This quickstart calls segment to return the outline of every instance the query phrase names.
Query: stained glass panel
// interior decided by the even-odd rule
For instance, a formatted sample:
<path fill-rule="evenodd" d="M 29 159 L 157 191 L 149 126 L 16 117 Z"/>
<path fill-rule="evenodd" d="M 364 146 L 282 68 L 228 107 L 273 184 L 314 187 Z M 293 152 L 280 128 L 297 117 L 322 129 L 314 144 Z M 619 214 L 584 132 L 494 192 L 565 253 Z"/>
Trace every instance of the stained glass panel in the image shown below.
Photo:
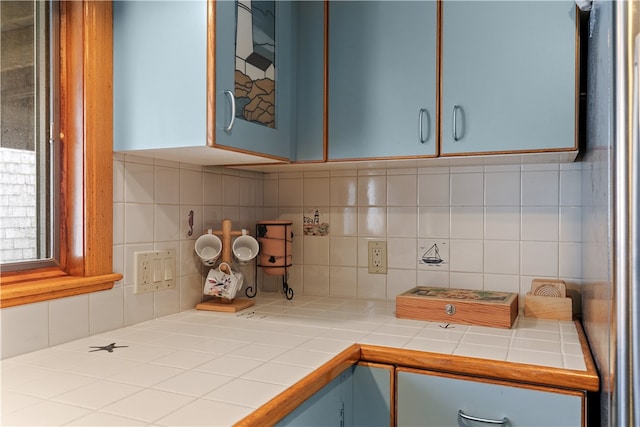
<path fill-rule="evenodd" d="M 276 39 L 275 34 L 276 24 L 275 15 L 276 1 L 238 0 L 236 4 L 236 55 L 235 80 L 236 118 L 263 125 L 272 128 L 276 128 L 276 96 Z"/>

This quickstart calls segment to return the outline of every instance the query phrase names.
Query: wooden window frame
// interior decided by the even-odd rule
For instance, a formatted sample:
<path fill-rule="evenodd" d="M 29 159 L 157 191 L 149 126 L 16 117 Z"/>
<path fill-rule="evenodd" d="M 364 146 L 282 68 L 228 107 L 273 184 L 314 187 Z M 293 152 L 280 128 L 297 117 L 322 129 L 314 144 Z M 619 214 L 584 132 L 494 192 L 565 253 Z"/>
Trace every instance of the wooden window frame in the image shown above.
<path fill-rule="evenodd" d="M 112 2 L 84 0 L 80 1 L 64 1 L 60 3 L 60 141 L 62 149 L 62 165 L 60 215 L 60 259 L 55 267 L 1 273 L 0 308 L 43 301 L 109 289 L 122 278 L 121 274 L 113 273 L 112 257 L 113 247 L 113 139 L 112 42 Z"/>

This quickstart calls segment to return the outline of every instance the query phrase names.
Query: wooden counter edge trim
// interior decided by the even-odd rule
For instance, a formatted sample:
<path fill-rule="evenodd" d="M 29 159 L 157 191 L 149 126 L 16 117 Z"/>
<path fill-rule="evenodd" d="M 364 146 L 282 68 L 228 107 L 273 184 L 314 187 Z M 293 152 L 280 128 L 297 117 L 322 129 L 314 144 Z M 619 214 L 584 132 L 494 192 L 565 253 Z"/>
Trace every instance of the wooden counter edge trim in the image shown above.
<path fill-rule="evenodd" d="M 362 344 L 360 348 L 361 360 L 365 361 L 390 364 L 398 366 L 453 373 L 492 379 L 504 380 L 530 384 L 590 391 L 599 391 L 599 379 L 595 370 L 580 371 L 503 361 L 427 352 L 422 351 L 384 347 Z"/>
<path fill-rule="evenodd" d="M 353 344 L 326 363 L 251 413 L 234 425 L 237 426 L 257 426 L 261 427 L 273 425 L 292 412 L 306 400 L 331 381 L 347 369 L 357 363 L 360 359 L 360 346 L 357 344 Z"/>
<path fill-rule="evenodd" d="M 579 339 L 587 371 L 594 374 L 598 378 L 597 370 L 588 342 L 587 338 L 581 323 L 579 320 L 574 320 L 574 322 Z M 599 386 L 597 390 L 588 390 L 591 391 L 599 391 Z"/>

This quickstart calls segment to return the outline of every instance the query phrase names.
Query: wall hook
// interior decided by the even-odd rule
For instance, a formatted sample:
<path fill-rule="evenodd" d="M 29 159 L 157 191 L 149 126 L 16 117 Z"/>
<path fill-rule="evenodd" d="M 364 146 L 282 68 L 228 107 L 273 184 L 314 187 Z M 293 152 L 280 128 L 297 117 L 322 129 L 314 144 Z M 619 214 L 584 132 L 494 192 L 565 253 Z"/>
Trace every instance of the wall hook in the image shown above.
<path fill-rule="evenodd" d="M 188 216 L 188 223 L 189 229 L 187 233 L 188 236 L 192 236 L 193 234 L 194 215 L 194 211 L 192 210 L 190 210 Z"/>

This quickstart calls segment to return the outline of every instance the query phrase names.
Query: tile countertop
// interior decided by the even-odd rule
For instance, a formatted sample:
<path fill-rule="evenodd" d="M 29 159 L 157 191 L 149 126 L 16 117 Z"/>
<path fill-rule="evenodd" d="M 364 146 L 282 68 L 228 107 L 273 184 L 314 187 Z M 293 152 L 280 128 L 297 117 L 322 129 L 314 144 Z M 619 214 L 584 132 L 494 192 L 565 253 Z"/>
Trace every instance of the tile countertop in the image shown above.
<path fill-rule="evenodd" d="M 411 354 L 408 360 L 446 358 L 451 364 L 452 355 L 470 365 L 512 363 L 547 368 L 556 376 L 565 372 L 594 377 L 591 355 L 583 355 L 582 334 L 571 321 L 554 321 L 519 317 L 512 329 L 493 328 L 438 323 L 395 318 L 395 302 L 327 297 L 297 296 L 289 302 L 279 294 L 259 293 L 254 306 L 236 314 L 191 310 L 1 361 L 2 425 L 81 425 L 138 426 L 230 425 L 239 421 L 356 343 L 376 354 L 382 347 L 394 347 L 396 354 Z M 110 352 L 92 348 L 112 344 L 119 346 Z M 464 357 L 479 358 L 471 363 Z"/>

